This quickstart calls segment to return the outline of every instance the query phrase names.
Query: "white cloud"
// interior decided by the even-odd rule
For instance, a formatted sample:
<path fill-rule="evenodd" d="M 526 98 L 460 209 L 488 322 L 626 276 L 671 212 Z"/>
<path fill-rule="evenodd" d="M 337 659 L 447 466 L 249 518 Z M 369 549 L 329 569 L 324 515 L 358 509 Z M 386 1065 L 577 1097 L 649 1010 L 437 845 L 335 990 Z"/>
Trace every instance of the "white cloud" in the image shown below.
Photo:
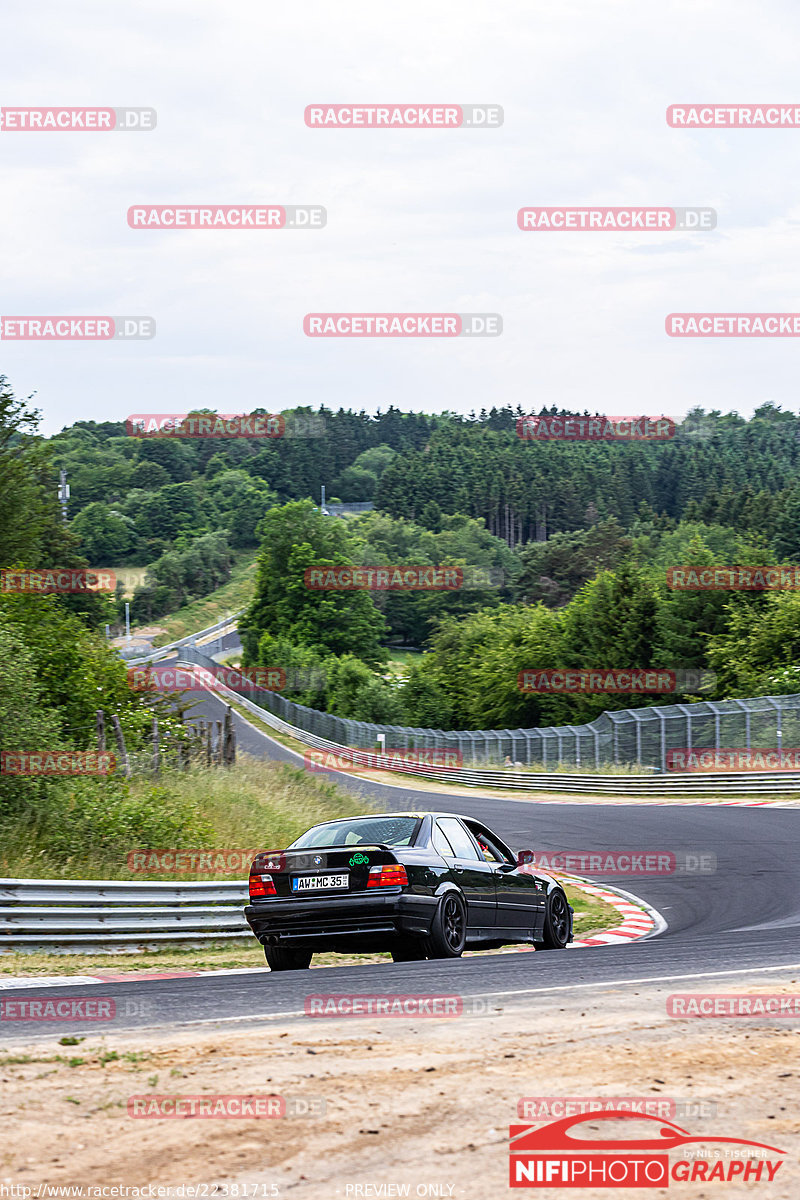
<path fill-rule="evenodd" d="M 747 413 L 766 399 L 794 407 L 796 341 L 669 340 L 663 320 L 671 310 L 798 310 L 799 130 L 683 132 L 666 126 L 665 108 L 680 101 L 800 102 L 796 79 L 799 12 L 778 0 L 754 10 L 742 0 L 644 5 L 630 0 L 592 4 L 409 2 L 389 7 L 356 0 L 268 8 L 252 0 L 140 3 L 133 7 L 46 1 L 5 17 L 3 105 L 154 105 L 159 115 L 155 133 L 0 134 L 3 314 L 148 314 L 159 324 L 156 340 L 132 344 L 0 343 L 0 367 L 20 395 L 35 390 L 50 431 L 77 418 L 121 419 L 133 410 L 174 411 L 189 402 L 211 406 L 301 403 L 468 411 L 506 401 L 526 407 L 555 402 L 619 413 L 645 410 L 680 415 L 693 404 Z M 720 219 L 714 234 L 521 233 L 515 226 L 518 207 L 561 204 L 713 205 Z M 302 316 L 325 311 L 499 311 L 506 331 L 497 339 L 320 341 L 304 337 Z M 125 224 L 130 203 L 319 203 L 329 210 L 324 231 L 137 231 Z M 315 130 L 302 123 L 307 103 L 396 101 L 500 103 L 506 122 L 499 130 Z"/>

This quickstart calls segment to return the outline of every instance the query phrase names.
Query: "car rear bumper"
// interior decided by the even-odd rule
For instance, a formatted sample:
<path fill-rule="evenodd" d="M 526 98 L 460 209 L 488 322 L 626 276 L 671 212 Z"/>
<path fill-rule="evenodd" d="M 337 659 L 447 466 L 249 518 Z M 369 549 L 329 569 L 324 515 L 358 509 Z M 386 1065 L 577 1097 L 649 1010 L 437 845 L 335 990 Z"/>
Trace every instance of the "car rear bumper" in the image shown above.
<path fill-rule="evenodd" d="M 436 896 L 415 895 L 395 891 L 388 894 L 371 895 L 367 893 L 325 898 L 324 904 L 305 898 L 269 899 L 252 903 L 244 909 L 245 918 L 259 941 L 266 944 L 317 945 L 351 938 L 355 939 L 406 935 L 429 936 L 438 901 Z"/>

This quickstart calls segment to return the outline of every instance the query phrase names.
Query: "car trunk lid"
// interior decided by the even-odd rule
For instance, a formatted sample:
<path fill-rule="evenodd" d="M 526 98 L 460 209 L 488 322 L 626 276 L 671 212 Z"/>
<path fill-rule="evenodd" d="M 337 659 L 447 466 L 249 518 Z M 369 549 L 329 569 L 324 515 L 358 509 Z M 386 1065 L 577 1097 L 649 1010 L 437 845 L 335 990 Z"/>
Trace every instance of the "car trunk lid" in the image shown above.
<path fill-rule="evenodd" d="M 251 869 L 251 876 L 260 876 L 265 884 L 267 877 L 272 880 L 274 892 L 270 889 L 269 894 L 281 898 L 311 899 L 324 895 L 332 896 L 371 890 L 374 884 L 370 885 L 370 870 L 375 880 L 382 867 L 399 867 L 397 856 L 385 845 L 367 845 L 313 848 L 260 853 L 254 860 Z"/>

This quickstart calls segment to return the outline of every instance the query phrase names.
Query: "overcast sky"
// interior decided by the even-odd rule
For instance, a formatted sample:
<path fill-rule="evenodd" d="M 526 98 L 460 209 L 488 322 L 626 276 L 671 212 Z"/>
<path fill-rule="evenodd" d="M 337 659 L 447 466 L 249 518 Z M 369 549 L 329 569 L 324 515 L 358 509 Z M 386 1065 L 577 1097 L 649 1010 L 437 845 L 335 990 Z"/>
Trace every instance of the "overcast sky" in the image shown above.
<path fill-rule="evenodd" d="M 0 133 L 2 314 L 146 314 L 158 323 L 155 340 L 129 343 L 0 343 L 0 368 L 19 395 L 35 394 L 49 433 L 77 419 L 122 419 L 132 411 L 174 412 L 201 405 L 227 412 L 300 404 L 463 412 L 506 403 L 536 411 L 545 402 L 611 414 L 683 414 L 694 405 L 748 413 L 766 400 L 796 410 L 798 339 L 671 339 L 663 328 L 670 311 L 800 311 L 800 129 L 680 131 L 666 126 L 666 106 L 680 102 L 800 102 L 800 11 L 796 4 L 723 2 L 477 3 L 464 0 L 266 4 L 261 0 L 141 0 L 129 5 L 38 0 L 3 15 L 3 105 L 154 106 L 159 124 L 153 133 Z M 711 205 L 719 214 L 713 233 L 521 233 L 515 222 L 520 206 L 557 205 Z M 503 336 L 490 339 L 311 339 L 303 334 L 303 316 L 312 311 L 499 312 L 505 321 Z M 379 102 L 499 103 L 506 123 L 494 130 L 316 130 L 303 124 L 307 103 Z M 130 204 L 321 204 L 328 210 L 328 226 L 320 231 L 131 230 L 125 220 Z"/>

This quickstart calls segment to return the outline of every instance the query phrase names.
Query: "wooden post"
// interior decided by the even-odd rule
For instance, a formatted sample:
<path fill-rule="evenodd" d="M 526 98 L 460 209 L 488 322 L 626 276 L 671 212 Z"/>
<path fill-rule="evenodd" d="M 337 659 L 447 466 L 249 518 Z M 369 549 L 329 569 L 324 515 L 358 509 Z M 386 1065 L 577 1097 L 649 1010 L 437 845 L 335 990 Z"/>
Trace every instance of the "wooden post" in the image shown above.
<path fill-rule="evenodd" d="M 127 778 L 131 778 L 131 769 L 127 754 L 123 733 L 118 715 L 113 713 L 111 719 L 114 728 L 119 757 L 123 775 Z"/>
<path fill-rule="evenodd" d="M 216 739 L 214 760 L 217 765 L 222 765 L 223 757 L 223 725 L 221 721 L 215 722 L 216 728 Z"/>
<path fill-rule="evenodd" d="M 99 754 L 106 752 L 106 742 L 105 719 L 103 710 L 97 710 L 96 715 L 97 746 Z"/>
<path fill-rule="evenodd" d="M 236 759 L 236 734 L 232 708 L 229 704 L 226 708 L 224 727 L 225 728 L 224 741 L 224 761 L 227 766 L 234 766 Z"/>
<path fill-rule="evenodd" d="M 158 718 L 154 716 L 152 722 L 153 765 L 153 770 L 155 775 L 160 775 L 160 750 L 159 731 Z"/>
<path fill-rule="evenodd" d="M 205 749 L 206 759 L 206 766 L 211 767 L 212 755 L 211 722 L 204 722 Z"/>

